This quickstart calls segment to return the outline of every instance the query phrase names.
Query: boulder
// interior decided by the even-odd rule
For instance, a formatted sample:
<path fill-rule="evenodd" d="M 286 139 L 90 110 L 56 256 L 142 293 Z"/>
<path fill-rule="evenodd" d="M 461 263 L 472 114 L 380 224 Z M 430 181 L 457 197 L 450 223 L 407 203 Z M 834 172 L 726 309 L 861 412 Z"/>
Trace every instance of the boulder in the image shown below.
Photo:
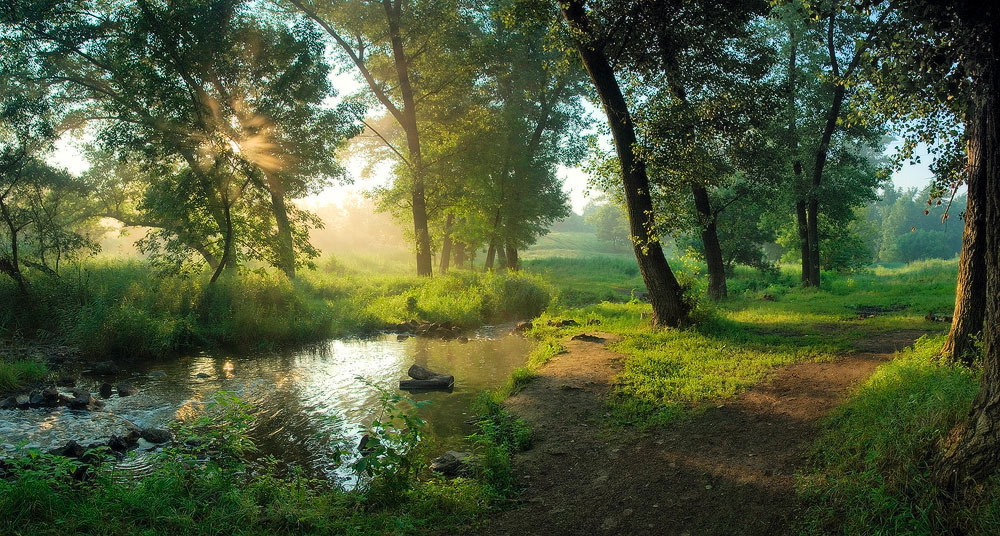
<path fill-rule="evenodd" d="M 103 398 L 108 398 L 112 396 L 113 392 L 113 386 L 109 383 L 105 382 L 100 385 L 99 390 L 99 395 Z"/>
<path fill-rule="evenodd" d="M 125 397 L 133 395 L 138 393 L 139 391 L 134 385 L 127 381 L 123 381 L 118 383 L 117 390 L 119 397 Z"/>
<path fill-rule="evenodd" d="M 140 438 L 140 434 L 134 430 L 130 430 L 130 431 L 120 436 L 116 435 L 112 435 L 108 442 L 107 446 L 114 452 L 123 452 L 135 445 Z"/>
<path fill-rule="evenodd" d="M 27 395 L 21 394 L 23 395 L 18 395 L 14 397 L 15 401 L 15 406 L 21 409 L 28 409 L 30 402 L 30 397 Z"/>
<path fill-rule="evenodd" d="M 164 371 L 160 370 L 156 370 L 149 373 L 148 376 L 150 378 L 162 378 L 166 377 L 166 373 Z"/>
<path fill-rule="evenodd" d="M 203 373 L 199 373 L 195 376 L 199 379 L 206 379 L 211 377 L 210 374 L 209 374 L 202 372 Z"/>
<path fill-rule="evenodd" d="M 154 444 L 160 444 L 168 442 L 172 440 L 172 434 L 168 429 L 158 428 L 148 428 L 142 430 L 140 436 L 141 434 L 142 439 Z"/>
<path fill-rule="evenodd" d="M 16 398 L 17 397 L 11 396 L 0 401 L 0 410 L 16 409 L 18 405 Z"/>
<path fill-rule="evenodd" d="M 410 335 L 406 334 L 398 334 L 397 337 L 397 341 L 404 341 L 410 338 Z"/>
<path fill-rule="evenodd" d="M 471 454 L 466 452 L 448 451 L 442 455 L 432 460 L 429 467 L 433 471 L 446 476 L 457 476 L 466 472 L 469 466 L 471 459 Z"/>
<path fill-rule="evenodd" d="M 99 407 L 98 402 L 91 393 L 85 390 L 74 388 L 69 392 L 74 396 L 67 400 L 67 404 L 71 409 L 84 410 L 91 410 Z"/>
<path fill-rule="evenodd" d="M 44 405 L 44 398 L 40 391 L 32 391 L 29 396 L 29 406 L 34 407 L 40 407 Z"/>
<path fill-rule="evenodd" d="M 87 449 L 85 447 L 74 440 L 71 440 L 63 446 L 50 450 L 48 454 L 79 459 L 83 458 Z"/>

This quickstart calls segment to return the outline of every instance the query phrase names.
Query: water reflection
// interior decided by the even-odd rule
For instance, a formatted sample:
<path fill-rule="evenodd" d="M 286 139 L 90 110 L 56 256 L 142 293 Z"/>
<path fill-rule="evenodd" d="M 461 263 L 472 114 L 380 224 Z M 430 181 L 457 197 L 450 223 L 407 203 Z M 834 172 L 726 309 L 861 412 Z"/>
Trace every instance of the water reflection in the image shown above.
<path fill-rule="evenodd" d="M 21 443 L 45 449 L 69 440 L 97 440 L 122 431 L 129 421 L 144 427 L 161 426 L 172 420 L 187 417 L 200 410 L 202 403 L 220 391 L 234 392 L 251 406 L 257 422 L 251 433 L 261 453 L 329 474 L 333 469 L 331 455 L 335 438 L 356 435 L 359 426 L 367 422 L 378 401 L 378 393 L 355 379 L 358 375 L 393 391 L 412 363 L 456 376 L 455 389 L 450 393 L 421 393 L 413 398 L 432 402 L 417 411 L 427 422 L 427 435 L 443 447 L 459 447 L 472 429 L 466 422 L 473 397 L 482 390 L 502 384 L 513 370 L 524 363 L 529 344 L 518 337 L 496 335 L 504 329 L 484 329 L 467 343 L 420 338 L 398 341 L 394 335 L 367 339 L 335 340 L 292 352 L 257 356 L 197 355 L 171 361 L 136 365 L 129 380 L 140 389 L 136 396 L 109 399 L 104 412 L 77 412 L 63 408 L 52 410 L 0 411 L 0 448 L 11 448 Z M 95 379 L 85 386 L 96 392 L 98 383 Z"/>

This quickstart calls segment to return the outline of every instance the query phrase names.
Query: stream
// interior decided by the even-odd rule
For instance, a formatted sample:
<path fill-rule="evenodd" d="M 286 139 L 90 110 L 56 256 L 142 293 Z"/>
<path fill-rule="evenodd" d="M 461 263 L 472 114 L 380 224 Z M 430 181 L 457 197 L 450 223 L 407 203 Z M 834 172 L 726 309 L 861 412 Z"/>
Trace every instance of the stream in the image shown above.
<path fill-rule="evenodd" d="M 427 421 L 424 436 L 441 449 L 460 449 L 467 444 L 466 436 L 476 430 L 465 422 L 471 418 L 471 403 L 480 391 L 502 385 L 514 369 L 524 364 L 531 343 L 510 332 L 511 326 L 487 326 L 476 331 L 467 343 L 420 337 L 397 340 L 396 334 L 354 339 L 339 339 L 282 352 L 258 355 L 204 354 L 163 361 L 128 364 L 129 370 L 112 379 L 82 374 L 77 385 L 96 394 L 101 382 L 129 380 L 140 392 L 124 398 L 113 393 L 103 409 L 92 411 L 71 410 L 65 407 L 49 409 L 0 410 L 0 454 L 22 448 L 52 449 L 72 439 L 84 444 L 122 433 L 132 424 L 143 428 L 166 427 L 170 422 L 195 412 L 218 392 L 232 392 L 248 403 L 255 418 L 251 434 L 261 456 L 273 456 L 285 464 L 296 464 L 314 475 L 333 478 L 345 476 L 332 459 L 334 445 L 330 437 L 345 437 L 356 446 L 362 427 L 379 405 L 379 392 L 355 378 L 359 376 L 394 393 L 412 363 L 455 377 L 454 391 L 417 393 L 411 398 L 431 402 L 416 412 Z M 148 469 L 147 454 L 140 449 L 120 462 L 124 470 L 139 474 Z"/>

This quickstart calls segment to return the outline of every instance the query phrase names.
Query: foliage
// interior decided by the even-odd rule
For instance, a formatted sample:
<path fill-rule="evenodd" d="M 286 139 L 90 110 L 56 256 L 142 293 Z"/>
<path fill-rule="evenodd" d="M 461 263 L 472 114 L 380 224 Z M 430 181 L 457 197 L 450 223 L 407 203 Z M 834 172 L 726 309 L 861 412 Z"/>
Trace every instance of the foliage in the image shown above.
<path fill-rule="evenodd" d="M 10 392 L 22 387 L 44 379 L 49 375 L 49 370 L 45 365 L 37 361 L 30 359 L 19 359 L 15 360 L 5 354 L 0 359 L 0 393 Z"/>

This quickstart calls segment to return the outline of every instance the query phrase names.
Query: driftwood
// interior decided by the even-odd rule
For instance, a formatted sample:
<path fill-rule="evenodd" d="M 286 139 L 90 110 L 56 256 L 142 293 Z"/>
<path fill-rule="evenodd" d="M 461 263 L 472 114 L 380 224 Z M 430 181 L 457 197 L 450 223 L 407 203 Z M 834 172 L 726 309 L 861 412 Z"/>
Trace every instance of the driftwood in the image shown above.
<path fill-rule="evenodd" d="M 415 364 L 408 369 L 408 375 L 414 379 L 408 380 L 401 380 L 399 386 L 400 390 L 447 390 L 453 388 L 454 384 L 454 376 L 441 374 Z"/>

